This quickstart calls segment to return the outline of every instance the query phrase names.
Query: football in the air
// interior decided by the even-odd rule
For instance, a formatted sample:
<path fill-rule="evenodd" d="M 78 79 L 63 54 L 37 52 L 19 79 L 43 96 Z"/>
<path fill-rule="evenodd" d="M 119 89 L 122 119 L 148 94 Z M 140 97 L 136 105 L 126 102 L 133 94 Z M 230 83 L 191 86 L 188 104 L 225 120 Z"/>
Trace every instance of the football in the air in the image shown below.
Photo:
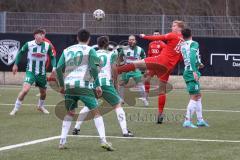
<path fill-rule="evenodd" d="M 99 9 L 98 9 L 93 12 L 93 16 L 96 20 L 100 21 L 101 20 L 105 17 L 105 12 L 103 10 Z"/>

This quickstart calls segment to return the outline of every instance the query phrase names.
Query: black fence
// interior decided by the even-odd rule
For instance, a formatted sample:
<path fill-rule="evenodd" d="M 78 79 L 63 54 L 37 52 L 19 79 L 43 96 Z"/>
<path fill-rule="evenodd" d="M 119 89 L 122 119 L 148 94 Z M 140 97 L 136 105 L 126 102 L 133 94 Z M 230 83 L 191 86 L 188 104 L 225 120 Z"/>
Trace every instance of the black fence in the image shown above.
<path fill-rule="evenodd" d="M 202 75 L 209 76 L 217 76 L 236 77 L 240 76 L 240 38 L 205 38 L 195 37 L 194 40 L 198 41 L 200 45 L 200 52 L 202 60 L 205 66 L 205 68 L 201 70 Z M 14 60 L 14 54 L 17 48 L 21 47 L 25 42 L 33 40 L 33 34 L 0 34 L 0 71 L 11 71 Z M 66 35 L 50 34 L 46 37 L 51 40 L 55 47 L 57 51 L 57 60 L 62 53 L 63 49 L 69 46 L 77 43 L 75 35 Z M 111 41 L 119 44 L 128 39 L 128 36 L 110 36 Z M 147 52 L 148 45 L 149 41 L 137 38 L 138 44 L 140 46 Z M 23 57 L 19 66 L 19 71 L 25 71 L 27 61 L 26 56 Z M 172 74 L 178 75 L 182 74 L 183 69 L 183 65 L 181 62 L 176 68 Z M 96 43 L 98 35 L 93 35 L 91 39 L 91 45 L 97 44 Z"/>

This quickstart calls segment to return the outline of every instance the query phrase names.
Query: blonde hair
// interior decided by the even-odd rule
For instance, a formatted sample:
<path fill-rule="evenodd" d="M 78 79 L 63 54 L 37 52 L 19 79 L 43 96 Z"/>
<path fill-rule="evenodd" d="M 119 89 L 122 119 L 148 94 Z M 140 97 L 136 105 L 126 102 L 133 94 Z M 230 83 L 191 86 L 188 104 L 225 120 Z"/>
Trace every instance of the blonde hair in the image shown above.
<path fill-rule="evenodd" d="M 185 27 L 185 22 L 183 21 L 178 20 L 174 20 L 173 23 L 175 23 L 182 29 L 186 28 Z"/>

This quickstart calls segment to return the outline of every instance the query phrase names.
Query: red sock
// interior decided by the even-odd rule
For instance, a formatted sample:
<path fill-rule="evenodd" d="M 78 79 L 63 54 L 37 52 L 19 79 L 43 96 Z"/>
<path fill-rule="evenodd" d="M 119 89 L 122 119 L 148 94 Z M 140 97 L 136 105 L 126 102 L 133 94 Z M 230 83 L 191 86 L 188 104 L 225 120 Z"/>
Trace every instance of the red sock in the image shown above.
<path fill-rule="evenodd" d="M 122 72 L 126 72 L 133 71 L 136 69 L 134 64 L 133 63 L 129 63 L 131 64 L 128 64 L 118 67 L 117 68 L 118 73 L 121 74 Z"/>
<path fill-rule="evenodd" d="M 149 93 L 150 87 L 150 82 L 146 81 L 145 84 L 145 92 L 148 93 Z"/>
<path fill-rule="evenodd" d="M 160 94 L 158 97 L 158 109 L 159 113 L 163 113 L 163 111 L 165 104 L 166 98 L 166 94 Z"/>

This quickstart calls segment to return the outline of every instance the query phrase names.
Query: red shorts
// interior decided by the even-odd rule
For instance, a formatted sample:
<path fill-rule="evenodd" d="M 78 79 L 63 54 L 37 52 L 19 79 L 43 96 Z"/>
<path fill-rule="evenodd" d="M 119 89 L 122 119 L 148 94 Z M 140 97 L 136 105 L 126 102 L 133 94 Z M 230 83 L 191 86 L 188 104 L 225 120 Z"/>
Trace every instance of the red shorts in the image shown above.
<path fill-rule="evenodd" d="M 161 81 L 163 81 L 167 82 L 169 78 L 169 76 L 174 68 L 175 65 L 172 65 L 169 60 L 169 58 L 165 56 L 161 56 L 161 53 L 159 56 L 151 57 L 149 57 L 144 59 L 146 64 L 147 64 L 147 69 L 149 69 L 148 66 L 148 64 L 155 64 L 155 66 L 160 66 L 158 67 L 160 68 L 156 68 L 153 70 L 149 70 L 149 75 L 152 76 L 156 75 Z M 166 68 L 165 71 L 166 72 L 162 72 L 161 68 L 160 67 L 162 67 Z"/>
<path fill-rule="evenodd" d="M 148 70 L 147 72 L 147 76 L 149 76 L 153 77 L 155 74 L 159 79 L 160 81 L 167 82 L 169 78 L 171 72 L 169 72 L 163 75 L 157 71 L 155 70 Z"/>

